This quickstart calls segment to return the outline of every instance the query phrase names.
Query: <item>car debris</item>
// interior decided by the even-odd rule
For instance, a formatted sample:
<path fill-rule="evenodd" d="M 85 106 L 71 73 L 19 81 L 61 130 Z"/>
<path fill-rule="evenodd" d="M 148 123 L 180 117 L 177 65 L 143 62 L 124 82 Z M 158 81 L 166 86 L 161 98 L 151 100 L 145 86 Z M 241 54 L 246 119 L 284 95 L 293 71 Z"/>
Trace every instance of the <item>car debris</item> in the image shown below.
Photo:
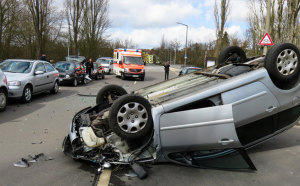
<path fill-rule="evenodd" d="M 126 90 L 116 85 L 109 85 L 99 90 L 96 99 L 96 106 L 86 108 L 76 113 L 70 125 L 69 133 L 63 141 L 62 150 L 66 155 L 75 159 L 81 159 L 100 164 L 99 173 L 106 167 L 122 165 L 128 165 L 141 179 L 146 177 L 147 173 L 143 167 L 147 162 L 151 164 L 169 162 L 195 167 L 228 170 L 245 170 L 252 171 L 257 170 L 248 155 L 246 150 L 274 136 L 283 132 L 296 124 L 300 119 L 300 104 L 299 100 L 300 90 L 300 53 L 297 47 L 288 43 L 282 43 L 272 47 L 266 56 L 247 60 L 242 50 L 235 47 L 226 50 L 229 54 L 222 52 L 223 56 L 219 66 L 181 76 L 174 79 L 143 88 L 128 94 Z"/>
<path fill-rule="evenodd" d="M 43 153 L 40 153 L 35 155 L 31 156 L 33 155 L 28 155 L 28 158 L 22 158 L 13 164 L 16 167 L 26 168 L 32 165 L 32 163 L 35 163 L 42 160 L 45 161 L 49 161 L 55 159 L 52 157 L 47 156 Z"/>

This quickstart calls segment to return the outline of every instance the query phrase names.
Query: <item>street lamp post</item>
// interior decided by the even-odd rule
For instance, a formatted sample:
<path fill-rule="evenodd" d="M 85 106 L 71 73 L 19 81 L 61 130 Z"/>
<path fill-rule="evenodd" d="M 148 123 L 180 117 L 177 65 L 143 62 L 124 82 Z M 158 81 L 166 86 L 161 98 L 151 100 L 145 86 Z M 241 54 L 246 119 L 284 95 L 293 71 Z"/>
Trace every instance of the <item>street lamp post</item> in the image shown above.
<path fill-rule="evenodd" d="M 186 39 L 185 50 L 184 63 L 184 68 L 186 66 L 187 52 L 187 44 L 188 30 L 188 25 L 178 22 L 176 23 L 184 26 L 186 26 Z"/>

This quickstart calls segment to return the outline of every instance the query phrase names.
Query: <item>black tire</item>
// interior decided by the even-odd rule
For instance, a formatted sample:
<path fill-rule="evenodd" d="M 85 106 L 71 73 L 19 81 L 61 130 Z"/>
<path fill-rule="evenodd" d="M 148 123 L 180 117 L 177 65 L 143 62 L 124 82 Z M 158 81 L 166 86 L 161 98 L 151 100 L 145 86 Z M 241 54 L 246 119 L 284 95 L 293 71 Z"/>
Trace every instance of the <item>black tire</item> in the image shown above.
<path fill-rule="evenodd" d="M 77 78 L 74 78 L 73 82 L 73 86 L 76 87 L 77 87 L 78 83 L 78 82 Z"/>
<path fill-rule="evenodd" d="M 282 89 L 289 89 L 295 86 L 300 77 L 300 65 L 299 61 L 300 55 L 299 49 L 294 45 L 290 43 L 281 43 L 274 45 L 268 52 L 265 58 L 265 67 L 267 70 L 274 84 L 278 87 Z"/>
<path fill-rule="evenodd" d="M 102 75 L 102 79 L 105 79 L 105 76 L 103 72 Z"/>
<path fill-rule="evenodd" d="M 153 122 L 151 112 L 151 106 L 149 102 L 144 98 L 140 96 L 132 94 L 128 94 L 121 97 L 113 103 L 110 109 L 109 114 L 109 125 L 113 132 L 115 132 L 117 135 L 126 140 L 135 140 L 140 139 L 152 133 L 153 127 Z"/>
<path fill-rule="evenodd" d="M 143 78 L 142 76 L 141 81 L 144 81 L 144 77 Z"/>
<path fill-rule="evenodd" d="M 99 80 L 100 78 L 99 79 L 100 76 L 98 72 L 95 76 L 95 80 Z"/>
<path fill-rule="evenodd" d="M 53 88 L 51 89 L 50 93 L 55 94 L 57 94 L 59 91 L 59 84 L 57 80 L 54 84 Z"/>
<path fill-rule="evenodd" d="M 243 49 L 237 46 L 230 46 L 228 47 L 227 47 L 220 52 L 218 59 L 218 65 L 221 65 L 228 62 L 235 63 L 242 63 L 246 62 L 246 55 Z"/>
<path fill-rule="evenodd" d="M 0 89 L 0 112 L 1 112 L 5 111 L 7 104 L 8 99 L 7 94 L 7 93 L 4 89 Z"/>
<path fill-rule="evenodd" d="M 98 91 L 96 99 L 96 103 L 97 105 L 102 104 L 112 104 L 109 102 L 113 101 L 112 102 L 116 100 L 123 95 L 127 94 L 127 91 L 123 88 L 117 85 L 107 85 Z M 109 99 L 111 98 L 111 100 Z M 110 98 L 109 97 L 110 95 Z"/>
<path fill-rule="evenodd" d="M 28 103 L 32 100 L 32 90 L 31 86 L 27 85 L 26 85 L 23 91 L 22 100 L 23 102 Z"/>
<path fill-rule="evenodd" d="M 126 79 L 124 73 L 121 73 L 121 79 L 124 80 Z"/>

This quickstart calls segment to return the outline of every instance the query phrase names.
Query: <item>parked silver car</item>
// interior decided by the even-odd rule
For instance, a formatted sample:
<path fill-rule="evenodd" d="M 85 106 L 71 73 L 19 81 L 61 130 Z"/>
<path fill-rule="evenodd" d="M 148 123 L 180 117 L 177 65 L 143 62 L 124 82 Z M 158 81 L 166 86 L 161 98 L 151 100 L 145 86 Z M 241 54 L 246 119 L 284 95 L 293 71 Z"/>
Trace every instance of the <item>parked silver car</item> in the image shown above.
<path fill-rule="evenodd" d="M 1 70 L 0 68 L 0 112 L 4 111 L 7 105 L 7 97 L 8 93 L 7 80 L 5 75 Z"/>
<path fill-rule="evenodd" d="M 101 57 L 97 59 L 96 62 L 101 64 L 102 68 L 103 67 L 106 74 L 111 74 L 109 73 L 113 72 L 113 59 L 109 57 Z"/>
<path fill-rule="evenodd" d="M 245 150 L 286 130 L 296 124 L 300 119 L 300 65 L 299 60 L 300 54 L 298 48 L 288 43 L 274 45 L 265 57 L 259 57 L 249 61 L 239 61 L 244 54 L 239 47 L 231 47 L 226 54 L 222 51 L 218 67 L 195 72 L 141 89 L 129 94 L 121 87 L 114 85 L 109 85 L 101 89 L 97 96 L 97 106 L 86 108 L 76 114 L 71 123 L 69 133 L 63 144 L 63 150 L 65 154 L 76 159 L 83 159 L 99 163 L 105 168 L 109 164 L 130 164 L 139 176 L 141 168 L 136 169 L 136 163 L 150 162 L 154 163 L 165 162 L 172 162 L 197 167 L 227 169 L 249 169 L 256 170 Z"/>
<path fill-rule="evenodd" d="M 36 94 L 47 91 L 50 91 L 55 94 L 59 91 L 59 74 L 57 70 L 49 63 L 44 61 L 36 60 L 9 59 L 0 63 L 0 67 L 6 76 L 7 78 L 9 90 L 8 91 L 8 97 L 11 98 L 21 99 L 25 102 L 30 102 L 33 94 Z"/>

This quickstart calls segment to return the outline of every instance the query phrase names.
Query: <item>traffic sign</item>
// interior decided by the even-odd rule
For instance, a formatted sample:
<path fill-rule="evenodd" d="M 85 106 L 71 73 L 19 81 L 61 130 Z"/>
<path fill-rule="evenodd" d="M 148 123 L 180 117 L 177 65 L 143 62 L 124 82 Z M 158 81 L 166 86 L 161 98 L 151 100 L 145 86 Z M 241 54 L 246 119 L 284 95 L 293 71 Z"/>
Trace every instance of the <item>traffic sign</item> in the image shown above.
<path fill-rule="evenodd" d="M 266 33 L 260 42 L 259 45 L 273 45 L 273 43 L 268 33 Z"/>

